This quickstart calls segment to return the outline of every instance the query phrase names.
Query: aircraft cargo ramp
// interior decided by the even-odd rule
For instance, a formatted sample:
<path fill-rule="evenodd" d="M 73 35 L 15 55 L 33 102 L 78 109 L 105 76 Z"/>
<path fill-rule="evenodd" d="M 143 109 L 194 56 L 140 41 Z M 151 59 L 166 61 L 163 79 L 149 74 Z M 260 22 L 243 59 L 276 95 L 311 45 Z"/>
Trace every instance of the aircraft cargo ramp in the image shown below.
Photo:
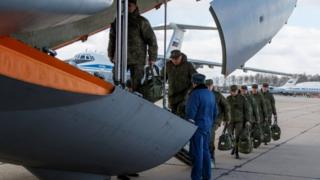
<path fill-rule="evenodd" d="M 0 91 L 0 161 L 24 166 L 37 172 L 37 170 L 47 170 L 70 171 L 86 173 L 109 175 L 138 172 L 146 170 L 161 164 L 168 160 L 184 146 L 195 132 L 196 128 L 193 124 L 179 118 L 171 113 L 156 106 L 139 97 L 103 81 L 33 49 L 9 38 L 0 38 L 0 82 L 1 86 Z"/>

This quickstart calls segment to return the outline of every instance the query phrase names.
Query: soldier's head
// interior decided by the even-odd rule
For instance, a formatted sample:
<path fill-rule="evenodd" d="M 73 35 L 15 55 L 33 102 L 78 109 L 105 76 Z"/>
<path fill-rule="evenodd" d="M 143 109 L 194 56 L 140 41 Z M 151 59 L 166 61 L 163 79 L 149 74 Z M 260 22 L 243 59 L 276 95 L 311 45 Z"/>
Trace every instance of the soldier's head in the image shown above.
<path fill-rule="evenodd" d="M 252 87 L 252 92 L 253 94 L 257 94 L 258 92 L 258 85 L 257 84 L 253 84 Z"/>
<path fill-rule="evenodd" d="M 213 80 L 211 79 L 207 79 L 205 82 L 206 85 L 211 92 L 214 88 Z"/>
<path fill-rule="evenodd" d="M 128 11 L 129 13 L 133 13 L 137 8 L 137 0 L 128 0 Z"/>
<path fill-rule="evenodd" d="M 267 92 L 269 88 L 269 84 L 267 83 L 263 83 L 262 91 L 265 92 Z"/>
<path fill-rule="evenodd" d="M 193 85 L 193 89 L 194 88 L 199 85 L 204 85 L 205 83 L 205 79 L 206 79 L 205 75 L 198 73 L 196 73 L 192 75 L 192 77 L 191 81 Z"/>
<path fill-rule="evenodd" d="M 248 89 L 246 85 L 242 85 L 240 89 L 241 94 L 243 95 L 248 93 Z"/>
<path fill-rule="evenodd" d="M 236 85 L 231 85 L 230 88 L 230 93 L 232 96 L 236 96 L 238 93 L 238 86 Z"/>
<path fill-rule="evenodd" d="M 180 50 L 175 50 L 171 51 L 170 59 L 174 65 L 179 65 L 182 61 L 182 54 Z"/>

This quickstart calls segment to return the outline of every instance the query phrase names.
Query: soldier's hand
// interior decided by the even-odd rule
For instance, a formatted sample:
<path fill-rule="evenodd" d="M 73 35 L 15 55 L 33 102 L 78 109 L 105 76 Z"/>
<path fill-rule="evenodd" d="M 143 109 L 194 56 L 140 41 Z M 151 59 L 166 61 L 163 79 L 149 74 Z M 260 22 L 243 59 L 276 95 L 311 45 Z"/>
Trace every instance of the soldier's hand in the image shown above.
<path fill-rule="evenodd" d="M 154 65 L 155 64 L 155 60 L 151 59 L 150 58 L 148 62 L 150 66 L 151 65 Z"/>
<path fill-rule="evenodd" d="M 114 64 L 115 63 L 114 58 L 111 58 L 110 61 Z"/>
<path fill-rule="evenodd" d="M 194 124 L 195 124 L 195 121 L 192 119 L 188 119 L 188 121 Z"/>
<path fill-rule="evenodd" d="M 277 115 L 274 115 L 274 122 L 277 123 Z"/>
<path fill-rule="evenodd" d="M 251 123 L 250 122 L 246 122 L 245 126 L 248 128 L 252 127 L 251 126 Z"/>

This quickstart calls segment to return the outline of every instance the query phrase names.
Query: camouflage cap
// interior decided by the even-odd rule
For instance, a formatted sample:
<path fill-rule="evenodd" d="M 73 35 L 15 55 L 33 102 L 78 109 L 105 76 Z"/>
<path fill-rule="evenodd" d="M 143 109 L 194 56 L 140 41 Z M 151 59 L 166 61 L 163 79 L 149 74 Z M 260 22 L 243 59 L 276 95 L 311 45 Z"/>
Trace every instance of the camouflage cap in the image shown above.
<path fill-rule="evenodd" d="M 230 87 L 230 91 L 234 92 L 238 90 L 238 86 L 236 85 L 231 85 Z"/>
<path fill-rule="evenodd" d="M 172 50 L 171 53 L 170 58 L 173 59 L 177 58 L 182 55 L 181 51 L 179 50 Z"/>
<path fill-rule="evenodd" d="M 252 87 L 254 89 L 258 89 L 258 85 L 257 84 L 253 84 Z"/>
<path fill-rule="evenodd" d="M 263 83 L 263 87 L 269 87 L 269 84 L 267 83 Z"/>
<path fill-rule="evenodd" d="M 248 89 L 246 85 L 242 85 L 241 88 L 241 89 L 245 90 L 249 90 Z"/>
<path fill-rule="evenodd" d="M 137 4 L 137 0 L 128 0 L 128 4 L 129 3 Z"/>
<path fill-rule="evenodd" d="M 206 85 L 209 86 L 213 85 L 213 80 L 211 79 L 207 79 L 205 82 Z"/>
<path fill-rule="evenodd" d="M 205 75 L 198 73 L 196 73 L 192 75 L 192 82 L 196 84 L 205 84 L 205 77 L 206 79 Z"/>

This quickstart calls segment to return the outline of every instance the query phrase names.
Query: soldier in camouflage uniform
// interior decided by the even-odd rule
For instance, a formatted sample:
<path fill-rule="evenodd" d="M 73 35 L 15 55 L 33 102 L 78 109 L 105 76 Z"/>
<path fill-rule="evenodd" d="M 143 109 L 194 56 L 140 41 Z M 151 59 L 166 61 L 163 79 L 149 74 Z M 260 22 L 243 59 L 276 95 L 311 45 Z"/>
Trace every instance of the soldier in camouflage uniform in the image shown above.
<path fill-rule="evenodd" d="M 268 83 L 264 83 L 262 89 L 262 94 L 265 100 L 266 107 L 267 111 L 267 120 L 269 124 L 270 127 L 272 123 L 272 114 L 274 117 L 275 121 L 277 121 L 277 114 L 275 104 L 275 100 L 273 94 L 272 95 L 269 91 L 269 87 Z"/>
<path fill-rule="evenodd" d="M 212 126 L 212 131 L 210 145 L 210 150 L 212 159 L 215 160 L 215 131 L 220 127 L 222 122 L 226 125 L 228 124 L 231 118 L 230 109 L 227 99 L 218 91 L 215 88 L 213 84 L 213 80 L 212 79 L 208 79 L 207 81 L 206 79 L 206 85 L 211 92 L 215 95 L 216 100 L 216 104 L 218 108 L 217 117 L 213 127 Z"/>
<path fill-rule="evenodd" d="M 257 106 L 260 117 L 260 121 L 258 125 L 261 133 L 262 135 L 262 128 L 261 130 L 262 124 L 267 122 L 267 110 L 264 98 L 262 94 L 258 91 L 258 86 L 257 84 L 253 84 L 252 86 L 252 90 L 251 94 L 254 99 L 255 99 Z"/>
<path fill-rule="evenodd" d="M 258 86 L 257 84 L 253 84 L 252 86 L 252 90 L 251 94 L 254 99 L 255 99 L 257 106 L 260 117 L 260 123 L 265 123 L 263 122 L 267 121 L 267 110 L 264 98 L 262 94 L 258 91 Z"/>
<path fill-rule="evenodd" d="M 187 61 L 187 57 L 185 54 L 178 50 L 173 50 L 171 53 L 170 59 L 171 60 L 166 63 L 166 75 L 168 82 L 169 88 L 168 90 L 169 106 L 171 109 L 172 113 L 176 114 L 181 117 L 184 118 L 185 110 L 185 100 L 188 93 L 192 87 L 191 78 L 193 74 L 197 73 L 197 71 L 196 71 L 191 63 Z M 164 75 L 163 69 L 162 71 L 161 75 Z"/>
<path fill-rule="evenodd" d="M 235 155 L 235 159 L 239 159 L 238 147 L 239 145 L 239 137 L 241 132 L 244 127 L 250 125 L 249 105 L 244 96 L 238 93 L 238 88 L 235 84 L 230 87 L 230 94 L 232 94 L 227 97 L 228 104 L 229 103 L 231 115 L 230 126 L 230 131 L 233 134 L 235 141 L 234 147 L 231 153 L 231 155 Z"/>
<path fill-rule="evenodd" d="M 148 60 L 151 65 L 151 61 L 156 61 L 157 57 L 157 53 L 158 49 L 157 40 L 153 30 L 148 20 L 140 15 L 139 10 L 137 6 L 137 0 L 129 0 L 129 4 L 128 8 L 129 12 L 128 19 L 128 44 L 127 61 L 128 69 L 130 70 L 132 86 L 133 91 L 139 91 L 140 86 L 141 84 L 141 80 L 144 75 L 144 65 L 146 64 L 147 56 L 147 51 L 149 56 Z M 116 20 L 111 25 L 109 37 L 108 55 L 111 61 L 114 62 L 116 46 Z"/>
<path fill-rule="evenodd" d="M 260 116 L 258 110 L 257 104 L 255 100 L 248 91 L 248 90 L 247 86 L 243 85 L 240 89 L 241 93 L 246 99 L 249 104 L 249 108 L 247 109 L 249 109 L 250 121 L 251 124 L 255 123 L 259 123 L 260 121 Z"/>

